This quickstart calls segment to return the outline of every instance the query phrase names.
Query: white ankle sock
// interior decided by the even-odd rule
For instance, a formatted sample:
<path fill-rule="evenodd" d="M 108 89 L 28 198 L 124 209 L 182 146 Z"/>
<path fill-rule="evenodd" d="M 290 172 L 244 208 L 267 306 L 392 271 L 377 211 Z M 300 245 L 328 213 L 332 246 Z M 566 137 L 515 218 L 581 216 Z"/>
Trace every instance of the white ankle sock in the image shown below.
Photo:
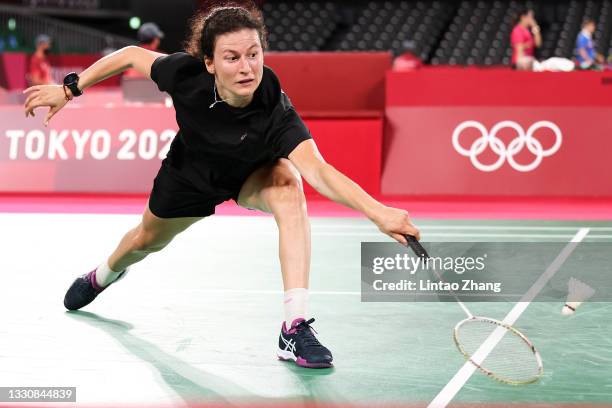
<path fill-rule="evenodd" d="M 101 287 L 106 287 L 115 280 L 123 271 L 118 272 L 112 271 L 108 265 L 108 262 L 103 262 L 96 270 L 96 283 Z"/>
<path fill-rule="evenodd" d="M 295 319 L 301 318 L 305 319 L 307 318 L 308 298 L 308 289 L 304 288 L 293 288 L 284 292 L 284 303 L 285 319 L 288 330 Z"/>

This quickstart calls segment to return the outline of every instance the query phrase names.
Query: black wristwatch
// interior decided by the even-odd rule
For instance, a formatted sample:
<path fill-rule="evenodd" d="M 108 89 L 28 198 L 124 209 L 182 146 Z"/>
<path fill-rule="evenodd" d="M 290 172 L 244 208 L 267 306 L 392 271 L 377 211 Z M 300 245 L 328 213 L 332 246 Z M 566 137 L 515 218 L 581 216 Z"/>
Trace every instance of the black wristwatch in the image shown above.
<path fill-rule="evenodd" d="M 83 92 L 78 88 L 77 83 L 78 85 L 79 76 L 75 73 L 77 72 L 71 72 L 64 77 L 63 83 L 71 92 L 74 97 L 82 96 Z"/>

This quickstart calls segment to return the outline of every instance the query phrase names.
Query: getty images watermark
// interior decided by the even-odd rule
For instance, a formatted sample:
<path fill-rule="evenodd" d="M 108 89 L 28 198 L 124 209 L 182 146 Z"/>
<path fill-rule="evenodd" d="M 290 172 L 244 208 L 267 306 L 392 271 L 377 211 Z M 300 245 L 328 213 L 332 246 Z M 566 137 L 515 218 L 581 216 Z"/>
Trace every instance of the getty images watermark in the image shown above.
<path fill-rule="evenodd" d="M 506 242 L 438 243 L 423 243 L 431 258 L 419 258 L 408 249 L 396 243 L 378 243 L 361 243 L 361 285 L 362 301 L 386 302 L 409 301 L 455 301 L 454 295 L 465 301 L 518 301 L 544 272 L 567 243 L 510 243 Z M 607 301 L 612 300 L 612 280 L 608 274 L 603 274 L 602 270 L 612 263 L 612 248 L 610 244 L 585 243 L 580 245 L 534 300 L 539 301 L 562 301 L 568 296 L 568 283 L 572 278 L 581 280 L 598 289 L 598 295 L 591 300 Z"/>
<path fill-rule="evenodd" d="M 374 257 L 372 264 L 372 272 L 380 276 L 386 271 L 403 271 L 413 277 L 420 270 L 434 273 L 435 280 L 419 278 L 415 279 L 402 279 L 398 281 L 387 282 L 383 279 L 377 279 L 373 281 L 373 288 L 378 291 L 385 290 L 430 291 L 450 290 L 455 291 L 490 291 L 496 293 L 501 293 L 501 282 L 484 282 L 471 279 L 463 279 L 459 282 L 447 282 L 441 279 L 441 274 L 450 271 L 462 275 L 467 272 L 484 271 L 486 254 L 480 257 L 433 257 L 427 258 L 411 257 L 408 253 L 397 254 L 393 257 Z M 440 274 L 440 279 L 435 273 Z"/>

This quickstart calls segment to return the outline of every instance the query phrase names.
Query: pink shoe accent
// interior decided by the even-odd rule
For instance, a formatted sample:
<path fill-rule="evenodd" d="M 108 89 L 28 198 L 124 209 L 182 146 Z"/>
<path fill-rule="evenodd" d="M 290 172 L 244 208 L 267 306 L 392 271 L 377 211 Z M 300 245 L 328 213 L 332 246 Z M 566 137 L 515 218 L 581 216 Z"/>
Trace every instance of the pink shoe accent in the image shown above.
<path fill-rule="evenodd" d="M 294 329 L 297 325 L 306 320 L 306 319 L 301 317 L 299 318 L 294 319 L 291 325 L 291 329 Z"/>
<path fill-rule="evenodd" d="M 103 291 L 106 288 L 101 286 L 97 284 L 96 277 L 96 269 L 94 269 L 90 274 L 90 282 L 95 291 L 99 293 Z"/>
<path fill-rule="evenodd" d="M 302 367 L 311 368 L 327 368 L 332 367 L 332 363 L 309 363 L 304 359 L 301 357 L 297 357 L 296 362 L 297 365 Z"/>
<path fill-rule="evenodd" d="M 288 334 L 294 334 L 296 331 L 295 326 L 304 321 L 306 320 L 303 318 L 297 318 L 292 322 L 291 327 L 290 329 L 287 329 L 286 322 L 285 320 L 282 325 L 282 329 L 283 333 Z"/>

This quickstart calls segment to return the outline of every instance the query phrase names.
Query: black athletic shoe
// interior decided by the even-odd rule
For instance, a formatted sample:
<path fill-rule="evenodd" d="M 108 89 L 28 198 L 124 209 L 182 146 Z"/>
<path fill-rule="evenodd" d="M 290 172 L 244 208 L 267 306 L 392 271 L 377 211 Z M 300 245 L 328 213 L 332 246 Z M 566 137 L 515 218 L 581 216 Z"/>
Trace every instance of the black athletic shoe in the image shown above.
<path fill-rule="evenodd" d="M 89 304 L 103 291 L 111 284 L 104 287 L 100 287 L 96 282 L 96 278 L 95 276 L 96 270 L 94 270 L 77 278 L 72 284 L 66 293 L 64 300 L 64 306 L 69 310 L 77 310 Z M 115 281 L 110 284 L 114 283 L 123 278 L 127 271 L 125 271 L 119 275 Z"/>
<path fill-rule="evenodd" d="M 286 322 L 283 322 L 279 339 L 279 347 L 277 353 L 279 359 L 285 361 L 293 361 L 298 365 L 302 367 L 313 368 L 327 368 L 331 367 L 333 358 L 331 352 L 319 342 L 314 333 L 316 333 L 310 325 L 316 320 L 313 318 L 306 320 L 300 318 L 293 321 L 289 331 L 286 326 Z"/>

